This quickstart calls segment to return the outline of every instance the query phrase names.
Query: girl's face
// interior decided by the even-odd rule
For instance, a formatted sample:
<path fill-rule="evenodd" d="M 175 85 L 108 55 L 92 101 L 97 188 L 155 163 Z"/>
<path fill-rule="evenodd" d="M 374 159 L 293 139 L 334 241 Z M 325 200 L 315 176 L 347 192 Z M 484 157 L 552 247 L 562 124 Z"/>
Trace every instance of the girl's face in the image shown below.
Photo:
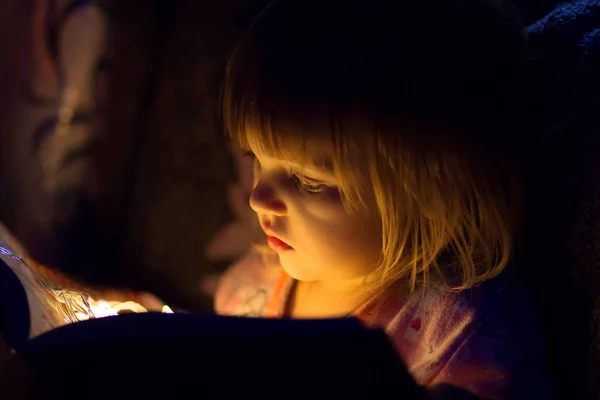
<path fill-rule="evenodd" d="M 261 226 L 267 235 L 269 246 L 278 253 L 281 265 L 287 273 L 295 279 L 303 281 L 341 282 L 362 278 L 374 271 L 381 251 L 381 226 L 374 201 L 366 201 L 366 205 L 349 213 L 343 205 L 341 195 L 337 188 L 338 183 L 332 171 L 325 167 L 304 166 L 290 161 L 270 158 L 260 154 L 255 154 L 254 169 L 254 186 L 250 199 L 250 205 L 257 214 Z M 364 187 L 371 187 L 370 182 L 365 182 Z M 367 199 L 374 196 L 362 196 Z"/>

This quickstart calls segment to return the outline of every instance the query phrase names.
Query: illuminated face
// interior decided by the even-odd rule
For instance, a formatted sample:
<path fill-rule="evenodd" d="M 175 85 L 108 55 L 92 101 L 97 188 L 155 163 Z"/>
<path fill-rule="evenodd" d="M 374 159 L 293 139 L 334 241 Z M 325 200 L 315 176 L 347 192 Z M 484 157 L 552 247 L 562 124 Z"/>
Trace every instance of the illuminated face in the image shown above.
<path fill-rule="evenodd" d="M 260 154 L 255 154 L 254 169 L 254 188 L 250 198 L 250 205 L 257 214 L 261 225 L 268 237 L 269 246 L 278 253 L 281 265 L 288 274 L 297 280 L 306 281 L 339 282 L 362 278 L 374 271 L 381 249 L 381 225 L 374 203 L 349 213 L 344 207 L 333 172 L 325 168 L 313 167 L 304 167 L 289 161 L 270 158 Z M 367 181 L 364 187 L 371 187 Z"/>

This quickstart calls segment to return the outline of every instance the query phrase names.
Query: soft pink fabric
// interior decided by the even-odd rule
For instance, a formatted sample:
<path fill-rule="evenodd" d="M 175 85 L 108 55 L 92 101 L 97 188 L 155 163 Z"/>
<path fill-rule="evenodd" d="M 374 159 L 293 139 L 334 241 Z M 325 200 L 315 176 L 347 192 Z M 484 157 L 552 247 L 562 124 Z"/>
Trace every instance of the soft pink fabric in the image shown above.
<path fill-rule="evenodd" d="M 542 367 L 543 363 L 542 340 L 524 294 L 517 284 L 506 279 L 494 279 L 477 288 L 454 294 L 441 288 L 433 288 L 419 291 L 409 298 L 391 297 L 374 317 L 375 325 L 385 330 L 414 379 L 421 385 L 449 384 L 486 398 L 497 399 L 552 399 L 549 386 L 543 379 Z M 216 312 L 223 315 L 262 317 L 281 315 L 292 281 L 279 267 L 264 265 L 258 255 L 249 255 L 233 266 L 223 277 L 216 295 Z M 363 321 L 371 320 L 368 305 L 356 315 Z"/>

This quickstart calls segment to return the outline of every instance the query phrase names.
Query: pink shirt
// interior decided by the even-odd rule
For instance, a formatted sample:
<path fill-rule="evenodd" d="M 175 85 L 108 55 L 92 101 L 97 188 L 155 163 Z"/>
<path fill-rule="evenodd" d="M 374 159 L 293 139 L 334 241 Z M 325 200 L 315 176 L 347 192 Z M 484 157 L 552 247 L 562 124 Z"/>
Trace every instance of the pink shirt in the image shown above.
<path fill-rule="evenodd" d="M 374 318 L 376 326 L 385 330 L 414 379 L 422 385 L 450 384 L 486 398 L 497 399 L 551 399 L 549 384 L 544 381 L 542 371 L 543 359 L 542 342 L 535 319 L 528 306 L 526 296 L 516 284 L 505 279 L 495 279 L 476 288 L 457 293 L 438 288 L 422 289 L 409 298 L 390 297 Z M 259 255 L 249 255 L 230 268 L 223 277 L 215 298 L 216 312 L 222 315 L 281 318 L 293 281 L 279 266 L 266 266 Z M 363 321 L 372 320 L 368 304 L 358 312 L 357 317 Z"/>

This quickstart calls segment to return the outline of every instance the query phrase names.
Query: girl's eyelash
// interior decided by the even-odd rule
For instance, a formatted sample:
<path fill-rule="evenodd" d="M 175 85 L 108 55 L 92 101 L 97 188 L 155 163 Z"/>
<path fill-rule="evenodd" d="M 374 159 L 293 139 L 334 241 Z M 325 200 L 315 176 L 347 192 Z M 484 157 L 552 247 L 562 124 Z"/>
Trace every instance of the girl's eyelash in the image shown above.
<path fill-rule="evenodd" d="M 310 194 L 317 194 L 323 192 L 328 186 L 324 184 L 312 182 L 301 178 L 296 173 L 291 173 L 290 178 L 289 178 L 293 185 L 299 190 L 306 192 Z M 248 150 L 242 149 L 242 155 L 245 157 L 249 157 L 255 159 L 255 155 L 252 151 Z"/>
<path fill-rule="evenodd" d="M 299 189 L 311 194 L 315 194 L 323 192 L 327 187 L 327 185 L 308 181 L 302 179 L 295 174 L 290 175 L 290 181 Z"/>
<path fill-rule="evenodd" d="M 255 158 L 255 154 L 252 151 L 243 149 L 242 151 L 242 155 L 245 157 L 248 157 L 253 159 Z"/>

